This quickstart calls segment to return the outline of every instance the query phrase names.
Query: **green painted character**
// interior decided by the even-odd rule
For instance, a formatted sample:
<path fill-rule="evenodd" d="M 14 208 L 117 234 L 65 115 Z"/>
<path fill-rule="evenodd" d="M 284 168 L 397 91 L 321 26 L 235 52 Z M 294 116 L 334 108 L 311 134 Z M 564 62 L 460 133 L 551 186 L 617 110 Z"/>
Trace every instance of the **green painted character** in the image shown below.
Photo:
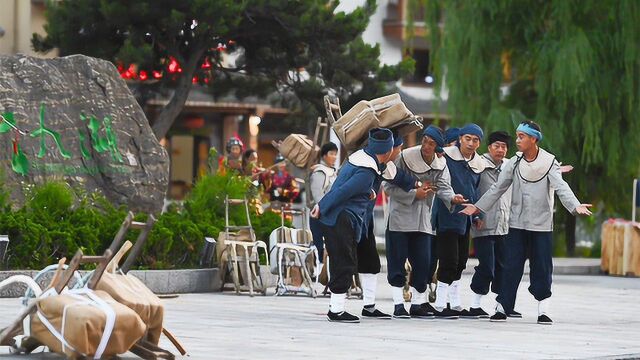
<path fill-rule="evenodd" d="M 105 116 L 103 122 L 105 129 L 107 144 L 109 150 L 111 154 L 114 161 L 118 161 L 122 163 L 123 159 L 120 154 L 117 147 L 117 137 L 115 132 L 113 131 L 111 126 L 112 122 L 111 118 Z"/>
<path fill-rule="evenodd" d="M 12 130 L 16 131 L 16 137 L 12 140 L 13 146 L 12 160 L 11 162 L 13 171 L 23 176 L 27 175 L 30 167 L 30 163 L 24 154 L 20 146 L 19 141 L 19 136 L 21 132 L 17 128 L 14 118 L 14 114 L 11 112 L 6 112 L 1 114 L 0 129 L 0 133 L 4 133 L 8 132 Z"/>
<path fill-rule="evenodd" d="M 40 149 L 37 155 L 40 158 L 44 157 L 46 153 L 46 136 L 48 135 L 52 137 L 60 154 L 66 159 L 71 159 L 71 154 L 63 148 L 61 137 L 59 133 L 48 128 L 44 124 L 45 105 L 42 102 L 40 109 L 40 117 L 39 121 L 40 125 L 39 129 L 30 134 L 31 137 L 40 137 Z"/>
<path fill-rule="evenodd" d="M 80 119 L 86 122 L 88 119 L 88 127 L 90 131 L 91 141 L 93 148 L 100 153 L 107 151 L 109 151 L 114 161 L 124 162 L 117 148 L 117 137 L 111 126 L 112 121 L 109 117 L 105 117 L 102 124 L 93 115 L 87 118 L 84 114 L 80 113 Z M 88 150 L 84 146 L 85 136 L 79 131 L 81 142 L 81 152 L 89 154 Z M 103 125 L 105 129 L 105 134 L 104 136 L 100 134 L 100 130 Z"/>

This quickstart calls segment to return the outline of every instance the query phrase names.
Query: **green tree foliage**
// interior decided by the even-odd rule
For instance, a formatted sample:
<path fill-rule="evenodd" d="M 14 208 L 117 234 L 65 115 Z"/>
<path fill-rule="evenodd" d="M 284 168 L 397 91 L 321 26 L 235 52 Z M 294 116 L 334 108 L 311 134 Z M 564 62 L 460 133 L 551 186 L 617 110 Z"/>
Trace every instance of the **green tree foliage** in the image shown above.
<path fill-rule="evenodd" d="M 379 47 L 364 44 L 360 38 L 375 7 L 375 0 L 367 0 L 365 5 L 348 14 L 334 11 L 339 2 L 331 0 L 307 0 L 299 1 L 277 0 L 185 0 L 181 1 L 153 0 L 64 0 L 49 3 L 47 10 L 46 38 L 34 34 L 32 42 L 37 51 L 47 51 L 55 47 L 64 55 L 79 53 L 126 64 L 135 63 L 142 69 L 162 71 L 167 69 L 170 57 L 176 58 L 183 71 L 164 77 L 150 88 L 175 88 L 171 99 L 152 126 L 157 137 L 163 137 L 183 107 L 195 76 L 202 81 L 208 79 L 213 93 L 219 95 L 233 91 L 237 96 L 264 95 L 279 91 L 295 110 L 311 109 L 323 114 L 322 96 L 331 91 L 347 104 L 381 94 L 387 81 L 397 79 L 411 68 L 411 62 L 404 62 L 396 66 L 379 66 Z M 205 62 L 212 67 L 205 71 L 201 67 Z"/>
<path fill-rule="evenodd" d="M 639 174 L 640 144 L 636 137 L 640 130 L 640 122 L 636 119 L 640 113 L 640 4 L 633 0 L 574 0 L 552 1 L 524 0 L 513 1 L 501 0 L 468 1 L 458 0 L 414 0 L 425 6 L 429 35 L 435 55 L 434 70 L 440 83 L 448 89 L 448 109 L 458 125 L 473 120 L 489 130 L 504 129 L 512 130 L 522 118 L 530 118 L 541 124 L 545 137 L 541 145 L 556 154 L 559 160 L 575 166 L 575 170 L 565 177 L 582 201 L 603 204 L 608 214 L 627 214 L 631 180 Z M 563 221 L 567 232 L 567 251 L 573 253 L 575 219 L 562 210 L 558 220 Z"/>

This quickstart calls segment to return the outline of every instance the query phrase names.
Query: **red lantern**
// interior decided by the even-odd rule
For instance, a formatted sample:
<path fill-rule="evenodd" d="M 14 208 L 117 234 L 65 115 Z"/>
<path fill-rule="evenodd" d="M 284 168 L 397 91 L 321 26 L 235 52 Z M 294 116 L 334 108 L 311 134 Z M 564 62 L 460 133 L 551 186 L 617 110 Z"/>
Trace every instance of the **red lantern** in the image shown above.
<path fill-rule="evenodd" d="M 169 72 L 171 73 L 182 72 L 180 65 L 176 59 L 172 57 L 170 57 L 170 61 L 168 67 Z"/>

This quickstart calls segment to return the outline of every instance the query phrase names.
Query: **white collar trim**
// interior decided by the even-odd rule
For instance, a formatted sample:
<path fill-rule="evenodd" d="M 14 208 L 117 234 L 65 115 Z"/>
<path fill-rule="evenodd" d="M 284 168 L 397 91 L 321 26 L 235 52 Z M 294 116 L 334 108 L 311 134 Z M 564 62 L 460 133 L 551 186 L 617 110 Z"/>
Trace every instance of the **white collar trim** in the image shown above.
<path fill-rule="evenodd" d="M 422 174 L 432 169 L 435 170 L 443 170 L 446 166 L 446 161 L 444 158 L 436 156 L 435 154 L 434 159 L 431 164 L 427 164 L 423 158 L 421 152 L 421 146 L 419 145 L 403 150 L 401 153 L 401 158 L 407 168 L 414 173 L 418 174 Z"/>
<path fill-rule="evenodd" d="M 381 175 L 381 172 L 378 167 L 377 161 L 371 156 L 361 149 L 355 152 L 348 157 L 348 162 L 355 166 L 369 168 L 375 171 L 377 175 Z"/>
<path fill-rule="evenodd" d="M 485 159 L 476 153 L 474 155 L 471 159 L 467 161 L 462 154 L 457 146 L 450 146 L 444 148 L 445 154 L 450 158 L 455 161 L 463 161 L 467 162 L 468 166 L 474 173 L 478 174 L 485 170 L 486 167 L 488 167 Z M 495 167 L 495 165 L 492 166 Z"/>
<path fill-rule="evenodd" d="M 538 154 L 535 160 L 529 162 L 525 160 L 521 151 L 515 154 L 519 158 L 518 171 L 522 179 L 529 182 L 537 182 L 543 179 L 549 172 L 553 166 L 555 161 L 555 155 L 552 154 L 541 148 L 539 148 Z"/>
<path fill-rule="evenodd" d="M 317 164 L 312 167 L 312 172 L 323 172 L 325 175 L 330 176 L 334 176 L 332 175 L 336 172 L 336 168 L 330 167 L 323 162 Z"/>

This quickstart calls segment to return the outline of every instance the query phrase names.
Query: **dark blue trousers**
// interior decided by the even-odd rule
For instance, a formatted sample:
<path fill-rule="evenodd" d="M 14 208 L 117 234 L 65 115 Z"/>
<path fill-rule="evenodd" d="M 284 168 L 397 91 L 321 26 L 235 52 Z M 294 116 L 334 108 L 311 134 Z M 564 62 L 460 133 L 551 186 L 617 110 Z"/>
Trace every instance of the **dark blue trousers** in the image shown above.
<path fill-rule="evenodd" d="M 523 275 L 525 259 L 529 258 L 530 270 L 530 282 L 529 291 L 538 302 L 551 296 L 551 290 L 553 266 L 552 261 L 552 232 L 539 232 L 510 228 L 504 243 L 504 269 L 502 274 L 501 287 L 497 300 L 507 313 L 513 311 L 518 287 Z"/>
<path fill-rule="evenodd" d="M 407 258 L 412 268 L 412 272 L 409 284 L 421 293 L 425 291 L 430 280 L 428 277 L 431 267 L 431 251 L 432 235 L 421 232 L 402 232 L 390 231 L 386 229 L 386 254 L 388 271 L 387 278 L 390 285 L 394 287 L 403 287 L 406 282 L 406 276 L 405 263 Z"/>
<path fill-rule="evenodd" d="M 437 243 L 434 238 L 432 238 L 431 245 L 430 267 L 429 272 L 427 278 L 427 282 L 428 284 L 433 282 L 437 284 L 437 281 L 434 282 L 434 276 L 436 272 L 438 263 L 437 254 L 437 248 L 436 250 Z"/>
<path fill-rule="evenodd" d="M 482 295 L 488 294 L 489 290 L 499 295 L 500 288 L 500 284 L 504 263 L 504 235 L 492 235 L 488 236 L 478 237 L 473 239 L 475 252 L 477 258 L 479 262 L 471 281 L 471 288 L 474 293 Z"/>
<path fill-rule="evenodd" d="M 324 247 L 323 233 L 321 224 L 319 220 L 314 218 L 309 217 L 310 223 L 309 222 L 311 233 L 312 231 L 313 242 L 318 251 L 319 261 L 321 262 L 323 261 Z"/>

